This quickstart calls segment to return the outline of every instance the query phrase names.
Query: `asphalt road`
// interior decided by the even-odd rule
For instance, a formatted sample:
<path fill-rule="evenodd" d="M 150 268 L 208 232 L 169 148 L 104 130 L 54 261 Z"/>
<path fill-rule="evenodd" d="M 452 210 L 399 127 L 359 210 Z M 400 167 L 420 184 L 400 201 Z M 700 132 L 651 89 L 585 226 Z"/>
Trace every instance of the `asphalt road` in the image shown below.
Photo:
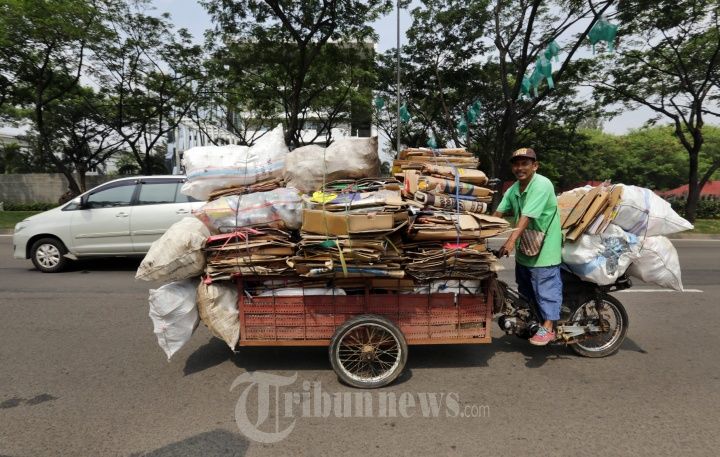
<path fill-rule="evenodd" d="M 0 456 L 195 455 L 211 456 L 309 455 L 421 455 L 716 456 L 720 447 L 720 357 L 716 348 L 719 308 L 720 241 L 684 240 L 676 242 L 683 267 L 685 293 L 646 291 L 655 287 L 638 283 L 633 292 L 616 294 L 627 307 L 631 325 L 626 342 L 616 355 L 603 359 L 582 359 L 563 347 L 536 348 L 514 337 L 501 336 L 495 327 L 493 344 L 478 346 L 411 347 L 406 371 L 393 386 L 354 397 L 358 391 L 340 384 L 330 368 L 326 349 L 270 348 L 243 349 L 235 355 L 201 325 L 189 344 L 169 362 L 158 346 L 147 313 L 147 289 L 158 285 L 134 281 L 135 260 L 86 261 L 67 273 L 48 275 L 33 270 L 30 262 L 11 259 L 11 237 L 0 238 Z M 269 402 L 265 403 L 242 377 L 232 391 L 232 383 L 242 374 L 257 382 L 288 383 L 267 389 Z M 439 400 L 439 410 L 432 409 L 432 398 Z M 237 424 L 246 414 L 251 422 Z"/>

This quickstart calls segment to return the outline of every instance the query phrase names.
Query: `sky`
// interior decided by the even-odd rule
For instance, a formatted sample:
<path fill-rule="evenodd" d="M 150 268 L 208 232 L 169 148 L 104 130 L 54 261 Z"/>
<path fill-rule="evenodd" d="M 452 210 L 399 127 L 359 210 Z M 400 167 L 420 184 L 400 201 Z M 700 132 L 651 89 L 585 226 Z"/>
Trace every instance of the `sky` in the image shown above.
<path fill-rule="evenodd" d="M 196 0 L 152 0 L 158 12 L 169 12 L 177 26 L 187 28 L 195 38 L 201 41 L 205 30 L 211 27 L 210 17 L 202 6 Z M 623 134 L 632 129 L 639 128 L 651 117 L 652 113 L 649 109 L 643 108 L 635 111 L 628 111 L 604 124 L 604 130 L 609 133 Z M 397 35 L 397 15 L 393 13 L 378 20 L 373 24 L 379 37 L 377 47 L 378 53 L 396 47 Z M 413 0 L 409 8 L 401 10 L 400 19 L 401 41 L 405 41 L 405 33 L 409 27 L 411 20 L 409 10 L 421 3 L 417 0 Z"/>

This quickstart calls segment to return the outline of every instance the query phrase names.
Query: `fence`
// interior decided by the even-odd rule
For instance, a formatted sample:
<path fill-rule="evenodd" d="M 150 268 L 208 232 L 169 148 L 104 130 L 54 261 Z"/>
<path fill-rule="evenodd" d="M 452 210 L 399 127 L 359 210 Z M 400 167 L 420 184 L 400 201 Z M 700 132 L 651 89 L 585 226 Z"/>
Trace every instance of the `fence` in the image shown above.
<path fill-rule="evenodd" d="M 59 198 L 68 190 L 68 186 L 67 179 L 61 174 L 34 173 L 32 174 L 0 174 L 0 202 L 29 203 L 36 202 L 57 203 Z M 112 179 L 113 177 L 93 175 L 86 177 L 86 184 L 89 189 Z"/>

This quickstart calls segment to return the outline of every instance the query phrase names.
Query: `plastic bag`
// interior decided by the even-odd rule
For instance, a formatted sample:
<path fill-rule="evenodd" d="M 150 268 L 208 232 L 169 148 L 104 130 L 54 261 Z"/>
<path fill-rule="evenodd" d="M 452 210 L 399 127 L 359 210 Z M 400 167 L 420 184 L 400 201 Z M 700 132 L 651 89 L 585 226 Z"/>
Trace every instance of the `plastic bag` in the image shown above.
<path fill-rule="evenodd" d="M 235 145 L 194 147 L 184 152 L 183 161 L 188 181 L 183 184 L 181 192 L 200 200 L 207 200 L 211 192 L 220 189 L 237 186 L 247 185 L 266 180 L 280 178 L 283 172 L 288 149 L 285 143 L 282 125 L 278 125 L 275 129 L 262 136 L 252 147 Z"/>
<path fill-rule="evenodd" d="M 640 250 L 640 239 L 632 233 L 627 233 L 616 225 L 610 223 L 604 233 L 599 235 L 591 235 L 583 234 L 576 242 L 564 244 L 562 250 L 562 260 L 572 272 L 584 280 L 593 282 L 599 285 L 608 285 L 614 283 L 627 269 L 632 261 L 638 258 Z"/>
<path fill-rule="evenodd" d="M 192 217 L 186 217 L 174 224 L 157 240 L 153 243 L 136 272 L 136 279 L 148 281 L 156 280 L 163 281 L 175 281 L 201 275 L 206 265 L 205 255 L 202 250 L 204 242 L 211 233 L 203 223 Z"/>
<path fill-rule="evenodd" d="M 197 290 L 197 300 L 200 317 L 212 334 L 225 341 L 232 350 L 236 348 L 240 335 L 240 327 L 238 307 L 238 291 L 234 284 L 230 283 L 215 282 L 211 284 L 201 283 Z"/>
<path fill-rule="evenodd" d="M 193 213 L 195 216 L 207 226 L 213 230 L 225 233 L 233 231 L 236 227 L 246 227 L 262 225 L 276 228 L 299 229 L 302 223 L 302 200 L 295 188 L 279 188 L 268 192 L 258 192 L 237 196 L 225 196 L 208 203 Z"/>
<path fill-rule="evenodd" d="M 613 222 L 628 232 L 644 237 L 672 234 L 683 231 L 693 229 L 693 225 L 675 212 L 669 203 L 648 189 L 635 186 L 619 184 L 622 188 L 622 195 L 617 212 Z"/>
<path fill-rule="evenodd" d="M 476 294 L 480 290 L 481 284 L 481 280 L 434 280 L 428 284 L 416 286 L 413 291 L 404 291 L 401 293 L 414 293 L 418 294 L 437 293 L 470 294 Z"/>
<path fill-rule="evenodd" d="M 683 287 L 681 279 L 681 272 L 678 255 L 676 249 L 670 240 L 663 236 L 654 236 L 645 239 L 638 258 L 633 261 L 628 270 L 629 274 L 646 282 L 653 283 L 665 288 L 670 288 L 675 290 L 682 291 Z"/>
<path fill-rule="evenodd" d="M 335 295 L 342 296 L 346 295 L 345 291 L 340 288 L 313 288 L 291 287 L 286 287 L 262 292 L 257 295 L 261 297 L 276 296 L 300 296 L 307 295 L 305 296 L 318 295 Z"/>
<path fill-rule="evenodd" d="M 379 175 L 380 160 L 378 154 L 378 137 L 362 138 L 355 138 L 350 137 L 338 139 L 326 148 L 313 145 L 298 148 L 288 153 L 284 173 L 285 185 L 294 187 L 304 193 L 311 193 L 321 188 L 323 181 L 323 174 L 325 182 L 342 179 L 374 177 Z"/>
<path fill-rule="evenodd" d="M 197 279 L 189 279 L 164 285 L 158 289 L 150 289 L 149 294 L 149 315 L 153 323 L 154 331 L 158 339 L 158 343 L 167 355 L 168 360 L 189 341 L 199 322 L 198 310 L 195 304 Z"/>

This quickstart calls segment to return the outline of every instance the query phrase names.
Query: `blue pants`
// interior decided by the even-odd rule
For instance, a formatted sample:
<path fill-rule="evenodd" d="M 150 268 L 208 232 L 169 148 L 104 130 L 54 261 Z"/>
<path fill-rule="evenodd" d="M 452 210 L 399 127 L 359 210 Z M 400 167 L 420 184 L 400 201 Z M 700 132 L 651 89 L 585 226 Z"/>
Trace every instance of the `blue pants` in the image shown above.
<path fill-rule="evenodd" d="M 537 304 L 542 318 L 546 320 L 555 321 L 559 320 L 562 301 L 562 283 L 560 271 L 560 266 L 540 267 L 528 267 L 516 263 L 515 269 L 518 292 L 531 301 Z"/>

